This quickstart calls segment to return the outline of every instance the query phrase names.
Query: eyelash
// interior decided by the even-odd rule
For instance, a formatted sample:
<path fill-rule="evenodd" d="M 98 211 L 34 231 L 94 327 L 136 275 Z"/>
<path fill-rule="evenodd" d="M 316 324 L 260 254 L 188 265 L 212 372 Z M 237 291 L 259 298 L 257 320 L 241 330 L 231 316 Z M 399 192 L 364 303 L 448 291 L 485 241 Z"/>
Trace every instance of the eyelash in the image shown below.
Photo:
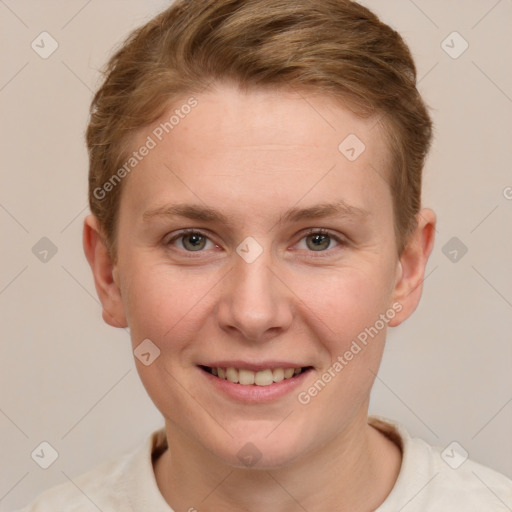
<path fill-rule="evenodd" d="M 347 240 L 334 234 L 327 230 L 322 228 L 312 228 L 302 235 L 300 239 L 297 243 L 310 236 L 315 235 L 326 235 L 336 242 L 342 247 L 348 245 Z M 202 236 L 214 243 L 206 232 L 199 229 L 190 228 L 182 230 L 164 244 L 170 246 L 179 239 L 191 234 L 197 234 Z M 312 256 L 315 257 L 322 257 L 321 253 L 329 253 L 336 248 L 331 248 L 321 251 L 315 251 L 309 250 L 308 253 L 318 253 L 318 256 Z M 204 252 L 204 250 L 198 251 L 187 251 L 183 249 L 182 251 L 191 254 Z"/>

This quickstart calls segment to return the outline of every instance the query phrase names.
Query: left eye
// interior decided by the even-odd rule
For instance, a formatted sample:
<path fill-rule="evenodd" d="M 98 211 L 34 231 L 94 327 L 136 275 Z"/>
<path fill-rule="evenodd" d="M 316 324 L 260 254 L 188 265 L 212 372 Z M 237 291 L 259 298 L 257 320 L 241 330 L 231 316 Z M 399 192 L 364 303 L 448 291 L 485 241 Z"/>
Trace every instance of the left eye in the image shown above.
<path fill-rule="evenodd" d="M 321 252 L 327 249 L 332 248 L 333 243 L 339 246 L 339 241 L 334 237 L 327 232 L 323 231 L 316 231 L 308 233 L 305 237 L 303 237 L 297 246 L 303 250 L 305 244 L 305 248 L 315 252 Z M 304 244 L 301 248 L 300 246 L 304 240 Z"/>

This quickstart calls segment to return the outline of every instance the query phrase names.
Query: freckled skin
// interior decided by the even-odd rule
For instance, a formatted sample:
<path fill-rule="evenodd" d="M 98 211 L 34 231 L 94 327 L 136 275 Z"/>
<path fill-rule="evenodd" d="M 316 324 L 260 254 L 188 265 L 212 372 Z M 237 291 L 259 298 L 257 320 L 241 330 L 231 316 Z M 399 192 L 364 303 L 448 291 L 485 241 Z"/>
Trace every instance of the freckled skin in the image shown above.
<path fill-rule="evenodd" d="M 130 325 L 133 348 L 149 337 L 162 353 L 149 367 L 136 362 L 143 384 L 165 419 L 173 456 L 166 452 L 154 467 L 161 492 L 173 506 L 187 510 L 194 495 L 207 495 L 230 470 L 234 473 L 202 510 L 235 510 L 234 502 L 255 511 L 264 506 L 288 511 L 283 491 L 263 472 L 243 470 L 237 452 L 250 441 L 262 456 L 256 467 L 271 470 L 308 509 L 362 510 L 381 503 L 394 484 L 401 458 L 398 449 L 366 423 L 369 394 L 382 357 L 387 328 L 382 329 L 308 405 L 297 401 L 298 391 L 306 390 L 347 350 L 360 332 L 370 326 L 398 300 L 403 308 L 387 325 L 398 325 L 414 311 L 420 297 L 425 265 L 432 247 L 435 215 L 424 208 L 416 232 L 401 257 L 396 253 L 391 189 L 369 164 L 387 176 L 388 151 L 381 126 L 375 127 L 375 119 L 361 119 L 324 96 L 309 97 L 314 109 L 295 92 L 255 91 L 244 94 L 229 86 L 220 86 L 212 92 L 197 95 L 198 106 L 150 152 L 124 182 L 119 216 L 118 263 L 113 267 L 96 235 L 98 224 L 92 215 L 85 221 L 84 246 L 94 272 L 105 320 L 116 326 Z M 211 387 L 197 364 L 224 359 L 253 361 L 280 360 L 314 367 L 299 390 L 268 404 L 241 404 Z M 287 209 L 341 201 L 369 212 L 365 217 L 330 217 L 279 224 Z M 223 213 L 231 224 L 159 216 L 143 221 L 144 211 L 177 203 L 205 206 Z M 356 134 L 367 148 L 353 163 L 338 151 L 338 146 L 349 134 Z M 264 252 L 249 264 L 235 250 L 245 238 L 253 237 Z M 315 228 L 329 231 L 318 251 L 307 231 Z M 185 227 L 199 229 L 206 238 L 175 238 Z M 142 129 L 133 144 L 137 148 L 152 131 Z M 188 250 L 201 240 L 200 251 Z"/>

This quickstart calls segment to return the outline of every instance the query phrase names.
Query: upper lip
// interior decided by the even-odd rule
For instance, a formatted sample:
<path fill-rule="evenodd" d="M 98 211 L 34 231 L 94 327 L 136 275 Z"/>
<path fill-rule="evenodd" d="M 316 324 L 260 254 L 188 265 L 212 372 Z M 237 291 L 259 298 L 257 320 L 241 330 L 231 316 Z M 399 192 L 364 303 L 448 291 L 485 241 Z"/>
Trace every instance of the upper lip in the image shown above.
<path fill-rule="evenodd" d="M 201 366 L 206 366 L 212 368 L 230 368 L 251 370 L 255 372 L 268 369 L 285 368 L 302 368 L 311 366 L 295 362 L 285 361 L 275 361 L 253 362 L 238 360 L 235 361 L 231 360 L 223 360 L 219 361 L 216 361 L 198 365 Z"/>

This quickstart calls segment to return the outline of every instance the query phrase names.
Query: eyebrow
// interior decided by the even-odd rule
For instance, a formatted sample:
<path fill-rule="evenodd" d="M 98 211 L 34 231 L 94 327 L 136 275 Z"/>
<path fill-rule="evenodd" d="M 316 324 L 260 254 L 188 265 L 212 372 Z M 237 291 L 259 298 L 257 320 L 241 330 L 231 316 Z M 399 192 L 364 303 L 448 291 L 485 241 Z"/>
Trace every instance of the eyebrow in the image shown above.
<path fill-rule="evenodd" d="M 336 216 L 348 219 L 363 220 L 371 214 L 367 210 L 348 204 L 344 200 L 340 200 L 332 203 L 323 203 L 304 208 L 294 207 L 290 209 L 280 216 L 279 224 L 295 222 L 311 219 L 317 219 Z M 216 210 L 206 206 L 194 204 L 176 204 L 154 208 L 143 213 L 143 221 L 145 222 L 155 217 L 183 217 L 199 221 L 212 222 L 216 222 L 231 226 L 232 224 L 227 216 Z"/>

